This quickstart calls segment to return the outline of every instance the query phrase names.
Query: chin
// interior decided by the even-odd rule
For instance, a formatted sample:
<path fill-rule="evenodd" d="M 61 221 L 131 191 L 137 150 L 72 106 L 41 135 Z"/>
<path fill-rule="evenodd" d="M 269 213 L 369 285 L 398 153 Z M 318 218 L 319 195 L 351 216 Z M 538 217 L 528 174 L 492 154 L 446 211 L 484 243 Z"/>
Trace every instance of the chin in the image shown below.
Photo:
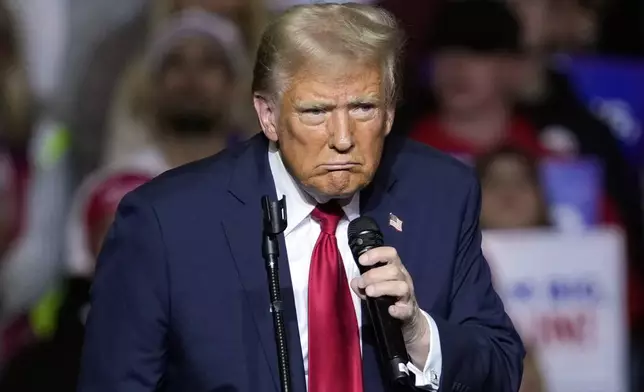
<path fill-rule="evenodd" d="M 325 198 L 334 199 L 344 199 L 352 197 L 355 193 L 359 191 L 359 187 L 354 189 L 347 189 L 343 190 L 333 189 L 327 189 L 323 192 L 321 192 L 322 194 Z"/>
<path fill-rule="evenodd" d="M 357 192 L 358 192 L 367 185 L 368 181 L 361 175 L 350 173 L 331 172 L 321 178 L 319 182 L 312 184 L 312 188 L 316 189 L 319 194 L 327 198 L 345 198 L 353 196 Z"/>

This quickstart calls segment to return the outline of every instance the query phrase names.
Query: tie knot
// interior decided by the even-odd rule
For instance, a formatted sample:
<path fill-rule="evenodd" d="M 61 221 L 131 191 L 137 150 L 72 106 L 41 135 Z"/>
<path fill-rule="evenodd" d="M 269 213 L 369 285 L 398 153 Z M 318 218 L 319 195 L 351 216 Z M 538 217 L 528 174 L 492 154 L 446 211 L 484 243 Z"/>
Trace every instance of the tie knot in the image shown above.
<path fill-rule="evenodd" d="M 318 205 L 311 214 L 314 219 L 319 222 L 321 227 L 321 231 L 328 234 L 335 235 L 336 230 L 340 220 L 341 220 L 344 214 L 342 209 L 336 202 L 332 201 L 324 204 L 318 204 Z"/>

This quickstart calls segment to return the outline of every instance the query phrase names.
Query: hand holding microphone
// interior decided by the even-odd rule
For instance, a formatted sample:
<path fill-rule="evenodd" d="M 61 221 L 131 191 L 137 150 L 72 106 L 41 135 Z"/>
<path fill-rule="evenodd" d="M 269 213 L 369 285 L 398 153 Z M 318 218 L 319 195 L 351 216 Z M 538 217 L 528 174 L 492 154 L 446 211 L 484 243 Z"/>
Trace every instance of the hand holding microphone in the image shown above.
<path fill-rule="evenodd" d="M 388 309 L 391 316 L 403 322 L 402 327 L 404 337 L 407 344 L 411 343 L 428 328 L 423 328 L 427 323 L 418 306 L 414 295 L 413 280 L 403 265 L 399 256 L 394 248 L 385 246 L 369 250 L 360 257 L 358 262 L 365 267 L 373 267 L 359 277 L 352 280 L 351 287 L 363 300 L 367 297 L 376 298 L 385 296 L 394 297 L 397 301 Z"/>
<path fill-rule="evenodd" d="M 390 368 L 404 359 L 404 364 L 409 358 L 414 365 L 422 369 L 429 353 L 429 324 L 419 307 L 415 298 L 412 278 L 402 263 L 396 249 L 383 245 L 382 235 L 375 221 L 367 217 L 362 217 L 351 222 L 349 229 L 349 242 L 362 276 L 351 280 L 351 288 L 366 302 L 370 314 L 384 359 L 391 362 Z M 394 379 L 403 375 L 396 376 L 396 371 L 392 370 Z"/>

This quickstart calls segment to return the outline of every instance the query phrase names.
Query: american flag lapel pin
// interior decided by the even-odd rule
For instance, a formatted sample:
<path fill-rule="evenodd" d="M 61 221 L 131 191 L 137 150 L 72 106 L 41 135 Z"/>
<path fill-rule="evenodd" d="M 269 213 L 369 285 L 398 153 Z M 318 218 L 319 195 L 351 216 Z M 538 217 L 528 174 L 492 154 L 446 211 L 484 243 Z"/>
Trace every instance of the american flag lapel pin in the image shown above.
<path fill-rule="evenodd" d="M 395 215 L 391 213 L 389 215 L 389 225 L 393 227 L 396 231 L 402 232 L 402 229 L 403 221 Z"/>

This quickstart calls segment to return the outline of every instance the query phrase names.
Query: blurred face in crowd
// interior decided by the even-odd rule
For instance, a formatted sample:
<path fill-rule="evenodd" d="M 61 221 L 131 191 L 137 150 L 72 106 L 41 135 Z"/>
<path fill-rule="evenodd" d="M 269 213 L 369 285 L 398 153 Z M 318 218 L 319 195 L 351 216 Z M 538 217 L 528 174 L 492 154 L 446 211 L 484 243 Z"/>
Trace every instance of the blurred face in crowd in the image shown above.
<path fill-rule="evenodd" d="M 393 118 L 393 110 L 387 106 L 382 86 L 379 67 L 353 65 L 346 67 L 337 67 L 341 72 L 331 72 L 327 69 L 305 67 L 294 75 L 282 97 L 279 107 L 269 111 L 262 100 L 256 99 L 256 108 L 265 133 L 268 138 L 278 143 L 284 163 L 292 174 L 309 192 L 322 198 L 333 197 L 347 197 L 364 187 L 371 181 L 379 164 L 385 138 L 390 131 Z"/>
<path fill-rule="evenodd" d="M 477 112 L 491 103 L 506 99 L 511 78 L 512 67 L 515 63 L 513 59 L 502 55 L 482 54 L 456 50 L 442 52 L 436 56 L 434 67 L 434 86 L 443 110 L 461 115 L 466 115 Z"/>
<path fill-rule="evenodd" d="M 197 7 L 201 8 L 207 11 L 234 18 L 238 13 L 241 8 L 245 7 L 248 0 L 174 0 L 175 2 L 176 9 L 181 10 L 188 8 Z"/>
<path fill-rule="evenodd" d="M 231 73 L 222 48 L 212 40 L 200 37 L 186 38 L 165 57 L 158 80 L 157 90 L 155 95 L 157 115 L 161 128 L 186 136 L 205 134 L 211 132 L 224 121 L 229 109 L 229 96 L 233 88 Z"/>
<path fill-rule="evenodd" d="M 482 191 L 482 202 L 481 223 L 484 228 L 491 229 L 507 229 L 537 226 L 541 224 L 544 211 L 539 187 L 524 157 L 512 154 L 498 156 L 492 161 L 481 175 Z"/>

